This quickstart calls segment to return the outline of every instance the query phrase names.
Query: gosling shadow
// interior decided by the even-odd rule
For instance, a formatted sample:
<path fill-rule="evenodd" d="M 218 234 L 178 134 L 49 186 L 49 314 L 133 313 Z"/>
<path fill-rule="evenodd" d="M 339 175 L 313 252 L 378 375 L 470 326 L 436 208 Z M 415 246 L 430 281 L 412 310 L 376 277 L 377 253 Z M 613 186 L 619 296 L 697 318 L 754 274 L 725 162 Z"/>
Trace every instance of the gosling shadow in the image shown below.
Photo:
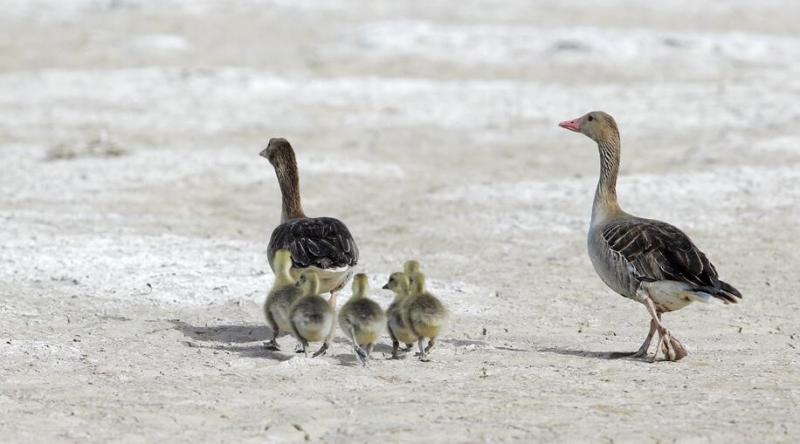
<path fill-rule="evenodd" d="M 253 345 L 209 345 L 191 342 L 192 341 L 184 341 L 184 345 L 194 348 L 206 349 L 231 353 L 236 353 L 244 357 L 253 358 L 265 358 L 280 362 L 289 360 L 293 358 L 295 354 L 289 351 L 278 351 L 266 349 L 263 344 Z"/>
<path fill-rule="evenodd" d="M 217 325 L 195 326 L 179 320 L 170 320 L 176 330 L 180 331 L 185 336 L 195 340 L 208 342 L 231 343 L 245 343 L 259 341 L 266 341 L 272 338 L 272 330 L 264 325 L 251 324 L 249 325 Z"/>

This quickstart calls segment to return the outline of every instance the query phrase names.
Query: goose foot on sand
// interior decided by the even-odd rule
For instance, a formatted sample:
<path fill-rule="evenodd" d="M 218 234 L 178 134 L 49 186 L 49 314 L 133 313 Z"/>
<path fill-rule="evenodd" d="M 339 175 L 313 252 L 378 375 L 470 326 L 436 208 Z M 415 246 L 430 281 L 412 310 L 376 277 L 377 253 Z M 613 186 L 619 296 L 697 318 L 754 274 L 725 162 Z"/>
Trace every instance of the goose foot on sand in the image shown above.
<path fill-rule="evenodd" d="M 641 348 L 635 355 L 641 353 L 643 348 L 644 350 L 642 357 L 646 355 L 653 332 L 653 326 L 654 322 L 659 335 L 659 340 L 654 354 L 650 362 L 655 362 L 660 350 L 663 351 L 665 358 L 670 361 L 677 361 L 687 356 L 688 353 L 683 345 L 675 338 L 671 334 L 667 328 L 660 322 L 660 313 L 657 312 L 655 305 L 650 297 L 646 297 L 644 303 L 652 317 L 651 324 L 651 329 L 649 334 Z"/>

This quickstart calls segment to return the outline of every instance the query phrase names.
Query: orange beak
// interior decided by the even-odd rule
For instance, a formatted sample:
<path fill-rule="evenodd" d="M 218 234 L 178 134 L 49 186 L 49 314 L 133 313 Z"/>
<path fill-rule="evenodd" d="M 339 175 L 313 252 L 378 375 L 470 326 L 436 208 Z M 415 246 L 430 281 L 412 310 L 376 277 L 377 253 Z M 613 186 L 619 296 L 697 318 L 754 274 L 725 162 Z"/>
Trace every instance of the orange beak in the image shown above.
<path fill-rule="evenodd" d="M 580 119 L 575 119 L 567 121 L 566 121 L 559 123 L 559 126 L 566 129 L 576 132 L 580 132 L 581 125 L 580 124 Z"/>

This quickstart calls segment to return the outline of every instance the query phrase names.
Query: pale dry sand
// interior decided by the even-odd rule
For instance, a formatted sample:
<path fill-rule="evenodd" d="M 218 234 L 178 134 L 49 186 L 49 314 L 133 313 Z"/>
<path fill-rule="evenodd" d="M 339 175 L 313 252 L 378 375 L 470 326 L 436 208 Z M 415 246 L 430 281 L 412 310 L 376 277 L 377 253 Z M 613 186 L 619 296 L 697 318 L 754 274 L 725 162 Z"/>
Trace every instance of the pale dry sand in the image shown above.
<path fill-rule="evenodd" d="M 626 2 L 502 1 L 482 4 L 332 1 L 11 1 L 4 4 L 0 24 L 0 271 L 0 442 L 298 442 L 588 442 L 795 442 L 800 439 L 799 249 L 800 159 L 800 4 L 794 1 Z M 269 335 L 259 308 L 272 279 L 265 261 L 266 238 L 279 217 L 279 196 L 273 172 L 257 153 L 271 135 L 288 137 L 298 149 L 305 206 L 309 214 L 337 216 L 347 222 L 361 247 L 360 270 L 370 275 L 374 298 L 386 306 L 392 295 L 377 288 L 410 256 L 421 259 L 435 293 L 451 307 L 453 323 L 429 362 L 388 360 L 388 339 L 368 368 L 357 367 L 342 337 L 322 360 L 296 357 L 290 337 L 280 339 L 285 352 L 266 352 L 261 344 Z M 608 360 L 608 353 L 636 349 L 649 327 L 645 308 L 611 293 L 594 274 L 584 249 L 598 159 L 592 142 L 554 126 L 595 108 L 616 115 L 624 137 L 620 200 L 629 212 L 672 222 L 687 231 L 745 297 L 739 306 L 694 305 L 664 319 L 691 354 L 679 363 Z"/>

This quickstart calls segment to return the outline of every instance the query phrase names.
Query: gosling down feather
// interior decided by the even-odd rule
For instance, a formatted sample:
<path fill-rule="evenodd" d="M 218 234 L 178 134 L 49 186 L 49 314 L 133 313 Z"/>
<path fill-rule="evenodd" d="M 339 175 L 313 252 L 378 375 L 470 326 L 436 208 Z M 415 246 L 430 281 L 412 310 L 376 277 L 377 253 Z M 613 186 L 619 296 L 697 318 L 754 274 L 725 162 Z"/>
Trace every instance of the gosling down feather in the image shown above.
<path fill-rule="evenodd" d="M 313 354 L 313 357 L 324 355 L 329 347 L 335 325 L 335 315 L 334 310 L 329 303 L 319 296 L 319 279 L 316 272 L 307 270 L 302 272 L 296 284 L 303 289 L 303 295 L 292 305 L 289 316 L 291 330 L 296 339 L 300 342 L 302 352 L 307 355 L 307 349 L 310 342 L 324 342 L 319 350 Z"/>
<path fill-rule="evenodd" d="M 368 279 L 365 274 L 359 273 L 354 276 L 352 285 L 353 293 L 351 297 L 340 310 L 338 318 L 340 328 L 350 340 L 357 360 L 365 365 L 372 351 L 374 345 L 379 339 L 383 330 L 386 320 L 384 312 L 376 302 L 368 298 Z"/>
<path fill-rule="evenodd" d="M 409 295 L 404 300 L 401 305 L 401 311 L 404 322 L 413 333 L 417 340 L 420 354 L 420 360 L 427 361 L 427 356 L 448 320 L 449 313 L 440 300 L 426 290 L 425 277 L 421 272 L 411 274 Z M 423 347 L 425 337 L 429 340 L 427 346 Z"/>

